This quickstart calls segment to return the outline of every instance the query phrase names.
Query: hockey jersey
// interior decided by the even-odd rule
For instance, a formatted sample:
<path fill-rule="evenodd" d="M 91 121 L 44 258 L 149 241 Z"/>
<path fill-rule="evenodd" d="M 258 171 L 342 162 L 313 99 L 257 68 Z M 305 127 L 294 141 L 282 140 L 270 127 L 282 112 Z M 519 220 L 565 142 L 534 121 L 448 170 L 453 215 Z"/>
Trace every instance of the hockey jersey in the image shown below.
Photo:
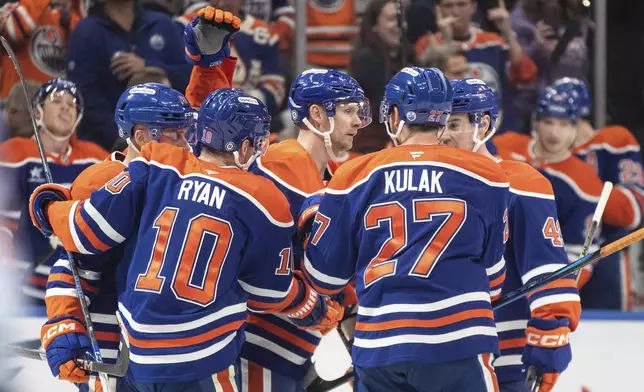
<path fill-rule="evenodd" d="M 242 357 L 247 360 L 291 379 L 300 380 L 304 377 L 311 363 L 311 358 L 321 339 L 321 334 L 316 331 L 308 331 L 297 328 L 279 315 L 250 315 L 246 331 L 246 341 L 242 350 Z M 289 203 L 292 216 L 297 217 L 306 198 L 325 187 L 317 166 L 309 154 L 296 139 L 289 139 L 269 146 L 267 154 L 257 159 L 250 170 L 272 181 L 286 197 Z M 300 269 L 301 250 L 294 244 L 293 253 L 296 269 Z"/>
<path fill-rule="evenodd" d="M 609 181 L 614 184 L 618 184 L 628 191 L 627 195 L 633 196 L 631 202 L 640 206 L 640 209 L 644 204 L 644 176 L 642 166 L 642 159 L 639 144 L 635 138 L 627 129 L 620 126 L 610 126 L 599 130 L 590 140 L 574 149 L 574 154 L 593 168 L 602 181 Z M 630 257 L 627 250 L 611 256 L 616 268 L 611 268 L 610 262 L 604 262 L 597 268 L 604 269 L 605 279 L 620 282 L 621 297 L 619 301 L 621 310 L 632 310 L 632 294 Z M 602 242 L 609 243 L 627 235 L 631 229 L 640 226 L 642 217 L 640 213 L 634 215 L 634 220 L 629 228 L 625 228 L 607 224 L 602 226 L 601 234 Z M 615 301 L 605 302 L 605 297 L 593 302 L 590 306 L 607 306 L 614 307 Z M 597 287 L 597 291 L 604 291 L 610 286 Z M 604 294 L 598 292 L 596 298 Z"/>
<path fill-rule="evenodd" d="M 39 83 L 43 83 L 55 77 L 64 77 L 67 66 L 67 42 L 70 33 L 81 18 L 80 1 L 76 0 L 72 1 L 72 8 L 68 18 L 61 16 L 61 12 L 53 7 L 51 2 L 46 0 L 32 0 L 6 3 L 0 10 L 0 31 L 10 42 L 26 79 Z M 11 59 L 4 54 L 0 61 L 1 72 L 0 91 L 0 98 L 5 99 L 13 85 L 19 81 L 18 75 L 15 71 Z"/>
<path fill-rule="evenodd" d="M 50 254 L 57 244 L 45 238 L 31 223 L 27 210 L 29 197 L 34 189 L 46 181 L 38 149 L 35 140 L 31 138 L 13 138 L 0 145 L 0 168 L 3 172 L 3 178 L 9 179 L 6 191 L 0 193 L 2 210 L 0 212 L 0 225 L 13 236 L 13 252 L 16 263 L 30 265 L 43 259 Z M 110 154 L 95 144 L 77 139 L 73 137 L 65 154 L 46 154 L 54 181 L 69 187 L 74 180 L 84 169 L 106 158 Z M 39 281 L 39 290 L 26 293 L 41 300 L 44 298 L 44 291 L 45 281 Z"/>
<path fill-rule="evenodd" d="M 527 55 L 523 54 L 521 61 L 513 64 L 509 62 L 508 46 L 504 39 L 496 33 L 484 31 L 478 28 L 471 27 L 470 32 L 471 37 L 468 41 L 460 42 L 469 62 L 469 77 L 477 78 L 482 80 L 495 91 L 500 108 L 504 108 L 501 113 L 497 126 L 500 132 L 511 129 L 516 129 L 516 120 L 514 110 L 512 86 L 524 83 L 529 84 L 535 81 L 537 73 L 537 67 Z M 418 40 L 415 45 L 417 56 L 421 56 L 434 42 L 438 43 L 442 42 L 441 33 L 431 35 L 425 35 Z"/>
<path fill-rule="evenodd" d="M 539 169 L 551 182 L 555 193 L 562 234 L 565 241 L 570 260 L 577 259 L 584 243 L 586 229 L 590 225 L 594 211 L 603 187 L 603 183 L 592 168 L 577 157 L 571 155 L 557 162 L 544 162 L 534 155 L 534 147 L 535 141 L 528 136 L 510 132 L 494 138 L 494 142 L 502 158 L 524 161 Z M 631 229 L 639 224 L 642 208 L 630 187 L 616 184 L 610 196 L 603 215 L 603 223 Z M 590 252 L 597 248 L 593 247 Z"/>
<path fill-rule="evenodd" d="M 104 362 L 109 363 L 114 363 L 118 355 L 120 332 L 116 316 L 117 306 L 117 298 L 115 278 L 116 266 L 123 256 L 123 247 L 117 247 L 106 253 L 92 256 L 82 255 L 76 255 L 75 259 L 79 266 L 79 275 L 84 278 L 82 282 L 97 340 Z M 83 316 L 66 252 L 61 252 L 53 265 L 40 265 L 47 269 L 45 276 L 47 280 L 45 300 L 48 319 L 71 315 L 83 321 Z M 126 168 L 123 162 L 125 157 L 122 153 L 114 152 L 104 161 L 91 166 L 82 172 L 74 181 L 70 189 L 73 200 L 83 200 L 90 197 L 91 192 L 100 188 Z M 90 377 L 89 386 L 89 392 L 98 390 L 98 378 L 95 374 Z"/>
<path fill-rule="evenodd" d="M 499 163 L 507 175 L 510 183 L 510 200 L 508 212 L 509 228 L 509 236 L 504 254 L 506 265 L 506 278 L 502 290 L 509 292 L 555 271 L 567 265 L 568 261 L 561 237 L 556 236 L 558 221 L 557 208 L 552 186 L 548 180 L 534 168 L 523 162 L 503 160 Z M 579 320 L 581 309 L 575 276 L 572 275 L 551 284 L 524 298 L 494 311 L 499 338 L 500 356 L 494 360 L 495 372 L 501 384 L 508 382 L 522 381 L 526 378 L 522 370 L 522 362 L 521 358 L 526 343 L 525 332 L 529 318 L 559 319 L 566 318 L 570 321 L 571 330 L 575 330 Z"/>
<path fill-rule="evenodd" d="M 446 362 L 488 353 L 498 353 L 498 341 L 490 299 L 490 283 L 506 273 L 502 258 L 509 185 L 507 177 L 496 163 L 481 155 L 440 145 L 404 145 L 356 158 L 342 165 L 328 185 L 314 224 L 303 265 L 304 274 L 318 292 L 329 294 L 337 292 L 355 278 L 359 305 L 352 357 L 354 365 L 365 367 L 384 366 L 403 361 L 429 363 Z"/>
<path fill-rule="evenodd" d="M 128 376 L 139 382 L 191 381 L 204 378 L 228 368 L 238 356 L 244 339 L 244 327 L 248 309 L 258 312 L 279 311 L 291 303 L 297 294 L 298 286 L 288 268 L 293 223 L 286 200 L 270 181 L 235 168 L 218 166 L 199 160 L 190 152 L 178 147 L 152 142 L 142 147 L 140 156 L 129 163 L 127 171 L 118 175 L 85 200 L 54 203 L 48 207 L 47 213 L 55 233 L 69 250 L 84 254 L 98 254 L 123 243 L 130 262 L 117 268 L 118 312 L 126 330 L 130 353 Z"/>

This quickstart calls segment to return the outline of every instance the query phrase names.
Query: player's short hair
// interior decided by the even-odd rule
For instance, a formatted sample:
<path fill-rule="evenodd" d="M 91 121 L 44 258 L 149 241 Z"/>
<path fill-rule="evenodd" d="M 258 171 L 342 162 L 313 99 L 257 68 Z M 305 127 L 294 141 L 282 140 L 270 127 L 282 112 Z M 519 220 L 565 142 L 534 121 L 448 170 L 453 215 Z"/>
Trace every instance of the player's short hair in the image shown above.
<path fill-rule="evenodd" d="M 438 125 L 418 124 L 407 124 L 408 130 L 412 133 L 417 133 L 415 132 L 422 133 L 427 133 L 436 132 L 440 131 L 443 127 Z"/>
<path fill-rule="evenodd" d="M 164 70 L 158 67 L 146 66 L 135 72 L 133 74 L 129 79 L 127 87 L 131 87 L 135 85 L 147 83 L 155 83 L 164 84 L 169 87 L 169 79 L 167 75 Z"/>
<path fill-rule="evenodd" d="M 10 106 L 17 107 L 15 106 L 26 107 L 26 103 L 23 90 L 20 82 L 16 82 L 11 88 L 7 97 L 4 103 L 4 107 L 6 108 Z M 41 85 L 33 80 L 25 80 L 26 84 L 27 92 L 30 98 L 33 99 Z"/>
<path fill-rule="evenodd" d="M 419 65 L 426 68 L 437 68 L 444 71 L 447 66 L 447 63 L 450 58 L 457 56 L 461 56 L 466 57 L 466 52 L 461 46 L 455 43 L 445 43 L 433 46 L 431 44 L 419 57 Z"/>

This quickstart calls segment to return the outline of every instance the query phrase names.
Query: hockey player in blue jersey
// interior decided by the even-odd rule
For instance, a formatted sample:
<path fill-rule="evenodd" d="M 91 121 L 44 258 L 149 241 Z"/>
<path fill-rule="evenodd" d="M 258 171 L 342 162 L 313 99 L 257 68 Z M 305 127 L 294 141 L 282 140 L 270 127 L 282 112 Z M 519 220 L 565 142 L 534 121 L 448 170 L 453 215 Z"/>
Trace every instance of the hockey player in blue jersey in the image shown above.
<path fill-rule="evenodd" d="M 595 131 L 589 120 L 592 101 L 587 87 L 583 81 L 571 78 L 563 78 L 555 81 L 554 86 L 569 91 L 580 111 L 580 119 L 573 153 L 594 169 L 602 181 L 609 181 L 627 190 L 631 204 L 637 205 L 644 202 L 644 176 L 642 166 L 642 158 L 639 144 L 636 139 L 626 128 L 618 126 L 609 126 Z M 633 292 L 631 281 L 631 267 L 629 251 L 623 251 L 606 258 L 596 265 L 589 266 L 583 271 L 582 282 L 587 282 L 582 288 L 582 303 L 585 308 L 614 309 L 628 311 L 632 310 Z M 626 235 L 641 224 L 642 213 L 635 213 L 629 227 L 622 227 L 606 224 L 602 225 L 601 237 L 602 243 L 610 243 Z"/>
<path fill-rule="evenodd" d="M 241 379 L 236 362 L 241 347 L 247 308 L 257 312 L 280 312 L 302 327 L 321 325 L 333 327 L 341 316 L 287 268 L 282 268 L 290 259 L 290 245 L 293 223 L 286 200 L 271 182 L 242 170 L 254 159 L 264 153 L 267 146 L 269 115 L 261 102 L 239 90 L 223 89 L 210 95 L 202 105 L 198 122 L 199 139 L 203 148 L 199 159 L 184 149 L 152 142 L 141 149 L 141 156 L 130 163 L 127 171 L 111 180 L 103 189 L 92 193 L 91 198 L 80 202 L 69 202 L 67 192 L 54 185 L 41 186 L 31 197 L 32 220 L 44 234 L 59 236 L 67 249 L 84 254 L 100 253 L 123 242 L 132 253 L 128 263 L 121 263 L 117 271 L 117 286 L 119 294 L 119 314 L 127 332 L 130 351 L 129 373 L 117 386 L 117 390 L 144 392 L 166 388 L 185 391 L 235 391 Z M 70 216 L 70 219 L 53 219 L 58 216 Z M 178 231 L 174 227 L 186 228 Z"/>
<path fill-rule="evenodd" d="M 82 200 L 90 197 L 91 192 L 104 186 L 107 182 L 126 169 L 128 162 L 137 157 L 142 146 L 152 141 L 188 148 L 188 141 L 193 139 L 193 110 L 180 92 L 158 84 L 145 84 L 128 88 L 118 101 L 115 119 L 119 129 L 119 135 L 126 140 L 129 146 L 125 153 L 115 152 L 109 158 L 86 169 L 75 179 L 70 189 L 71 199 Z M 84 294 L 90 301 L 90 309 L 98 343 L 105 362 L 110 363 L 115 361 L 118 350 L 120 331 L 116 318 L 117 298 L 115 279 L 116 266 L 124 256 L 124 246 L 119 246 L 102 255 L 76 256 L 81 264 L 81 274 L 86 278 L 84 282 Z M 61 256 L 52 267 L 47 282 L 45 299 L 48 319 L 42 330 L 47 330 L 61 321 L 70 319 L 83 320 L 83 316 L 66 254 L 61 251 Z M 63 335 L 44 344 L 52 374 L 60 379 L 77 383 L 81 391 L 97 391 L 104 386 L 94 374 L 88 375 L 77 367 L 73 360 L 77 352 L 89 350 L 89 339 L 80 333 L 77 340 Z M 111 391 L 115 389 L 116 380 L 110 377 Z"/>
<path fill-rule="evenodd" d="M 543 230 L 549 220 L 558 222 L 557 210 L 552 187 L 549 181 L 533 167 L 524 162 L 496 159 L 488 152 L 485 142 L 495 133 L 494 125 L 498 114 L 497 101 L 493 90 L 480 80 L 474 79 L 451 81 L 454 92 L 451 115 L 442 138 L 443 143 L 464 149 L 475 151 L 499 163 L 509 178 L 510 192 L 508 215 L 508 239 L 504 256 L 506 264 L 506 278 L 502 288 L 506 291 L 512 291 L 566 265 L 568 261 L 563 245 L 555 243 L 544 235 Z M 533 365 L 544 375 L 539 392 L 547 392 L 552 389 L 559 375 L 569 364 L 572 357 L 567 335 L 578 325 L 581 309 L 575 277 L 569 276 L 495 312 L 495 318 L 499 335 L 501 356 L 495 359 L 494 364 L 501 392 L 514 392 L 527 391 L 524 370 Z M 540 344 L 542 336 L 553 339 L 561 336 L 566 339 L 556 339 L 557 345 L 546 347 Z"/>
<path fill-rule="evenodd" d="M 508 180 L 502 169 L 493 161 L 478 154 L 438 144 L 451 111 L 453 91 L 450 84 L 439 70 L 408 67 L 396 74 L 387 86 L 381 108 L 381 122 L 385 122 L 397 147 L 356 158 L 342 165 L 331 180 L 317 213 L 303 263 L 305 275 L 319 293 L 336 293 L 355 279 L 359 307 L 352 356 L 358 379 L 358 391 L 497 391 L 498 387 L 492 364 L 492 355 L 498 352 L 498 341 L 491 305 L 490 284 L 503 280 L 504 219 L 508 198 Z"/>

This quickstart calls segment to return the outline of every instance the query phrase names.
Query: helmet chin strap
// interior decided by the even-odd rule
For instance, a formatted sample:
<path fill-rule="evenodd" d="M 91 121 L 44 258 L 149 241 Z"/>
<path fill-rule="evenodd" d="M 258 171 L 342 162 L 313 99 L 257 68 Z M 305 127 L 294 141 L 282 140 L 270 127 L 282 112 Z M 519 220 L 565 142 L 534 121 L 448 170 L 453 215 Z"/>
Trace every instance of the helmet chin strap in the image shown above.
<path fill-rule="evenodd" d="M 394 133 L 391 132 L 389 121 L 385 121 L 385 127 L 388 135 L 392 140 L 394 146 L 398 146 L 400 144 L 398 140 L 398 136 L 399 136 L 405 124 L 404 120 L 401 119 L 397 128 L 396 132 Z"/>
<path fill-rule="evenodd" d="M 333 147 L 331 139 L 331 135 L 334 130 L 334 119 L 331 117 L 329 117 L 330 128 L 328 132 L 322 132 L 315 128 L 308 119 L 309 118 L 304 118 L 303 121 L 307 128 L 315 134 L 323 138 L 325 145 L 326 151 L 329 156 L 330 160 L 336 161 L 339 159 L 333 151 Z"/>
<path fill-rule="evenodd" d="M 130 148 L 136 152 L 138 155 L 140 152 L 140 150 L 135 144 L 129 136 L 126 140 L 126 142 L 128 146 L 128 148 Z"/>
<path fill-rule="evenodd" d="M 262 152 L 255 152 L 249 159 L 246 163 L 242 164 L 240 161 L 239 156 L 239 152 L 234 150 L 233 154 L 234 160 L 235 165 L 240 169 L 244 171 L 247 171 L 248 169 L 254 161 L 258 158 L 261 153 Z"/>
<path fill-rule="evenodd" d="M 37 128 L 43 131 L 52 139 L 57 142 L 63 142 L 69 140 L 72 136 L 82 118 L 82 114 L 78 116 L 78 117 L 72 128 L 72 130 L 69 134 L 65 136 L 61 136 L 55 135 L 50 131 L 48 129 L 45 125 L 43 120 L 44 118 L 44 113 L 41 105 L 37 105 L 36 109 L 40 115 L 35 120 Z"/>
<path fill-rule="evenodd" d="M 474 124 L 474 131 L 472 137 L 474 145 L 473 146 L 472 150 L 473 152 L 477 152 L 481 146 L 485 144 L 494 134 L 496 130 L 493 126 L 488 130 L 488 134 L 482 140 L 478 138 L 479 124 Z"/>

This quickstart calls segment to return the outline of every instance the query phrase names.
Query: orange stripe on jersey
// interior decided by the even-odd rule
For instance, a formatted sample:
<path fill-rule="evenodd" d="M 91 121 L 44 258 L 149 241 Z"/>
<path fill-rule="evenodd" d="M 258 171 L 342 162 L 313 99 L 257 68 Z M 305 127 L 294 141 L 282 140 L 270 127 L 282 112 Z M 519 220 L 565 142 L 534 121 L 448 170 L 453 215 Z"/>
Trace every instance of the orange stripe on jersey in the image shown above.
<path fill-rule="evenodd" d="M 477 309 L 473 310 L 469 310 L 431 320 L 403 319 L 389 321 L 374 323 L 356 322 L 356 330 L 360 331 L 369 332 L 383 331 L 400 328 L 407 328 L 411 327 L 420 328 L 435 328 L 444 326 L 470 319 L 477 318 L 488 318 L 493 319 L 494 317 L 492 310 L 486 309 Z"/>
<path fill-rule="evenodd" d="M 221 390 L 221 392 L 234 392 L 238 389 L 233 385 L 234 379 L 230 372 L 230 368 L 226 369 L 217 373 L 215 378 L 221 389 L 215 388 L 217 391 Z"/>
<path fill-rule="evenodd" d="M 264 368 L 252 362 L 248 362 L 248 392 L 264 392 Z"/>
<path fill-rule="evenodd" d="M 74 281 L 73 276 L 67 274 L 61 273 L 55 273 L 49 275 L 49 281 L 55 281 L 67 283 L 73 285 Z M 91 293 L 98 293 L 99 290 L 82 279 L 81 280 L 81 285 L 82 289 Z"/>
<path fill-rule="evenodd" d="M 244 323 L 244 321 L 236 321 L 220 327 L 219 327 L 198 335 L 186 338 L 164 339 L 139 339 L 132 337 L 128 332 L 129 342 L 136 347 L 143 348 L 166 348 L 187 347 L 203 343 L 221 336 L 229 332 L 239 329 Z"/>
<path fill-rule="evenodd" d="M 328 289 L 323 288 L 317 285 L 314 280 L 309 273 L 306 268 L 302 268 L 302 273 L 307 277 L 306 280 L 309 285 L 317 292 L 324 295 L 332 295 L 338 293 L 343 290 L 343 288 L 330 290 Z"/>
<path fill-rule="evenodd" d="M 84 316 L 81 309 L 79 300 L 77 297 L 65 296 L 60 296 L 50 296 L 45 298 L 45 301 L 48 319 L 52 319 L 58 317 L 71 315 L 82 320 Z"/>
<path fill-rule="evenodd" d="M 318 209 L 320 205 L 313 205 L 309 207 L 305 210 L 305 211 L 301 213 L 297 224 L 299 230 L 303 227 L 304 223 L 308 221 L 313 215 L 317 214 Z"/>
<path fill-rule="evenodd" d="M 490 282 L 490 287 L 495 287 L 501 285 L 504 281 L 506 277 L 506 273 L 505 272 L 500 276 L 491 281 Z"/>
<path fill-rule="evenodd" d="M 45 278 L 31 275 L 28 279 L 30 283 L 36 285 L 36 286 L 45 287 L 47 282 L 47 278 Z"/>
<path fill-rule="evenodd" d="M 78 250 L 71 234 L 69 224 L 69 217 L 70 211 L 76 201 L 66 201 L 64 202 L 55 202 L 48 205 L 46 212 L 49 222 L 55 234 L 59 239 L 61 241 L 64 248 L 73 252 L 78 252 Z M 80 202 L 77 207 L 78 209 L 80 206 Z"/>
<path fill-rule="evenodd" d="M 594 198 L 599 198 L 604 185 L 595 172 L 593 168 L 575 156 L 571 156 L 562 161 L 554 163 L 548 163 L 544 165 L 545 169 L 555 170 L 555 176 L 567 182 L 572 181 L 577 188 L 587 195 Z M 551 174 L 552 172 L 545 170 Z"/>
<path fill-rule="evenodd" d="M 346 190 L 370 176 L 375 170 L 386 165 L 405 164 L 417 164 L 430 161 L 445 164 L 466 175 L 481 177 L 487 181 L 507 184 L 508 178 L 497 163 L 487 157 L 473 152 L 442 145 L 404 145 L 389 149 L 380 151 L 353 159 L 343 164 L 342 170 L 333 177 L 328 186 L 329 189 Z"/>
<path fill-rule="evenodd" d="M 13 231 L 17 231 L 18 229 L 18 223 L 14 221 L 2 218 L 0 218 L 0 227 L 5 227 Z"/>
<path fill-rule="evenodd" d="M 93 247 L 100 250 L 104 252 L 111 248 L 100 240 L 93 232 L 81 214 L 81 208 L 77 208 L 74 214 L 74 221 L 76 225 L 77 225 L 81 232 L 83 232 Z"/>
<path fill-rule="evenodd" d="M 264 319 L 249 313 L 247 320 L 250 324 L 257 325 L 266 331 L 290 343 L 294 344 L 300 348 L 313 354 L 317 346 L 308 342 L 301 338 L 296 335 L 290 333 Z"/>
<path fill-rule="evenodd" d="M 248 305 L 262 312 L 278 312 L 282 311 L 295 300 L 298 292 L 298 284 L 304 284 L 302 283 L 298 283 L 294 280 L 291 289 L 285 298 L 281 302 L 277 303 L 268 303 L 260 301 L 252 300 L 247 301 Z"/>
<path fill-rule="evenodd" d="M 561 288 L 577 288 L 576 279 L 559 279 L 541 288 L 534 291 L 527 295 L 527 298 L 531 298 L 534 295 L 543 291 L 552 289 Z"/>
<path fill-rule="evenodd" d="M 120 340 L 120 334 L 118 333 L 105 332 L 101 331 L 97 331 L 95 332 L 96 338 L 97 340 L 104 341 L 119 342 Z"/>
<path fill-rule="evenodd" d="M 569 301 L 567 302 L 562 302 L 541 306 L 535 309 L 531 313 L 532 318 L 554 319 L 557 318 L 567 318 L 570 322 L 569 326 L 572 332 L 577 328 L 581 313 L 581 305 L 579 301 Z"/>
<path fill-rule="evenodd" d="M 486 353 L 488 354 L 481 354 L 482 360 L 484 365 L 486 369 L 489 373 L 492 379 L 492 385 L 494 392 L 499 392 L 499 387 L 498 380 L 493 367 L 492 365 L 492 361 L 493 359 L 492 354 Z"/>
<path fill-rule="evenodd" d="M 522 338 L 510 339 L 503 339 L 499 341 L 499 347 L 501 350 L 524 347 L 526 344 L 526 339 L 527 338 L 523 337 Z"/>

